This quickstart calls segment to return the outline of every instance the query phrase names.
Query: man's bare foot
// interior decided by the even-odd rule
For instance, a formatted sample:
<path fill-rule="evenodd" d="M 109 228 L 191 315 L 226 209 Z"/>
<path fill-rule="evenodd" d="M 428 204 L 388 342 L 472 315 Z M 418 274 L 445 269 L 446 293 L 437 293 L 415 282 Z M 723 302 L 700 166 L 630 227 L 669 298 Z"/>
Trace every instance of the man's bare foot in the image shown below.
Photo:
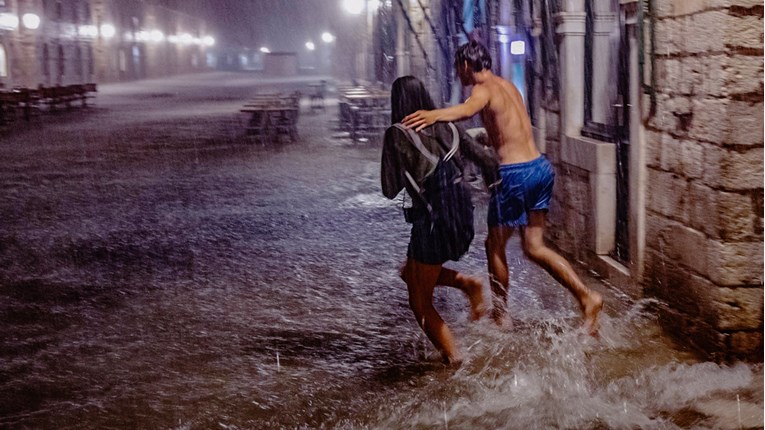
<path fill-rule="evenodd" d="M 506 330 L 512 330 L 514 327 L 512 319 L 508 316 L 505 309 L 499 309 L 495 307 L 492 311 L 491 315 L 492 319 L 497 326 L 501 329 Z"/>
<path fill-rule="evenodd" d="M 582 306 L 582 310 L 584 314 L 584 327 L 591 336 L 598 337 L 599 323 L 598 317 L 603 305 L 603 300 L 600 294 L 591 290 L 588 295 L 583 301 Z"/>
<path fill-rule="evenodd" d="M 466 278 L 464 281 L 464 287 L 463 291 L 467 296 L 469 300 L 471 308 L 470 317 L 471 321 L 476 321 L 486 315 L 488 311 L 483 294 L 483 285 L 477 278 Z"/>

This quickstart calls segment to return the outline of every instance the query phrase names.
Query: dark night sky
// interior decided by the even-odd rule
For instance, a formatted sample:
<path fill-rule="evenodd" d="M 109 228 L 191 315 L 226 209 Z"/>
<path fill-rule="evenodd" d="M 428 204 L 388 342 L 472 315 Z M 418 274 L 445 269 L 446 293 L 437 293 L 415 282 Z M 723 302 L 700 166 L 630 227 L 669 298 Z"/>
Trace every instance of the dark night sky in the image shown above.
<path fill-rule="evenodd" d="M 348 37 L 346 29 L 355 21 L 362 18 L 349 16 L 342 10 L 341 0 L 187 0 L 177 2 L 179 8 L 204 17 L 219 43 L 251 47 L 268 46 L 272 51 L 281 50 L 295 51 L 302 48 L 307 40 L 312 40 L 316 43 L 320 43 L 320 36 L 323 31 L 329 31 L 340 37 Z"/>

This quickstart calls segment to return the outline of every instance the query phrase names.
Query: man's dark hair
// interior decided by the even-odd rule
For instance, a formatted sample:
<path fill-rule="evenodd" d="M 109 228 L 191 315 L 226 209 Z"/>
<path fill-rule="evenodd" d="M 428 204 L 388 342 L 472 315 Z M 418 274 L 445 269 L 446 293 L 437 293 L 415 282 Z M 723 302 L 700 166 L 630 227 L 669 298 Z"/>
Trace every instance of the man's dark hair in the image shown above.
<path fill-rule="evenodd" d="M 484 45 L 477 41 L 474 40 L 460 46 L 455 53 L 455 65 L 460 66 L 465 62 L 466 62 L 473 72 L 479 72 L 483 70 L 490 70 L 492 66 L 492 60 L 489 51 Z"/>
<path fill-rule="evenodd" d="M 393 124 L 402 122 L 403 118 L 419 110 L 432 110 L 436 108 L 429 93 L 422 82 L 418 79 L 412 76 L 404 76 L 395 80 L 392 86 L 391 93 L 391 115 Z"/>

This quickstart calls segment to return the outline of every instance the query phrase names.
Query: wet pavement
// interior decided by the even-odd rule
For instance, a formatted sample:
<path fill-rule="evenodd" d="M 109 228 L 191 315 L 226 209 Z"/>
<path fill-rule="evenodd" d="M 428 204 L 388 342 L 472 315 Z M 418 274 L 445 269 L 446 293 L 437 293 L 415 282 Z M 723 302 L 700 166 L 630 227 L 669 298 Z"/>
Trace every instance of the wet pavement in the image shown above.
<path fill-rule="evenodd" d="M 302 82 L 265 80 L 249 74 L 215 73 L 101 87 L 94 108 L 42 115 L 0 135 L 0 325 L 0 428 L 165 428 L 169 429 L 354 428 L 600 428 L 761 428 L 763 424 L 763 373 L 761 365 L 703 363 L 668 339 L 656 325 L 657 301 L 633 300 L 579 268 L 588 283 L 607 298 L 600 340 L 591 339 L 577 331 L 580 319 L 573 298 L 550 277 L 523 257 L 516 239 L 510 242 L 511 294 L 509 309 L 519 323 L 513 332 L 500 331 L 487 321 L 468 323 L 467 300 L 456 290 L 438 289 L 435 303 L 457 336 L 468 361 L 458 370 L 442 366 L 408 310 L 406 289 L 396 274 L 405 252 L 409 232 L 397 202 L 382 198 L 379 188 L 379 140 L 355 143 L 331 130 L 336 108 L 313 114 L 304 105 L 299 124 L 300 140 L 261 144 L 244 136 L 245 121 L 237 109 L 255 92 L 298 88 Z M 476 240 L 466 258 L 451 266 L 487 280 L 482 244 L 487 195 L 476 187 Z"/>

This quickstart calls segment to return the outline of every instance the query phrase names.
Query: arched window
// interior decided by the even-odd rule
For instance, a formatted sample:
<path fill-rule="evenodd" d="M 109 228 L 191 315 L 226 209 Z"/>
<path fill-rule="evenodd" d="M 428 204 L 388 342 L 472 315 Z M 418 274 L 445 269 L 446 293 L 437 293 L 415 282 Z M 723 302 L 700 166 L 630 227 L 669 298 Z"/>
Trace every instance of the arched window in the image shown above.
<path fill-rule="evenodd" d="M 7 77 L 8 75 L 8 61 L 5 48 L 4 45 L 0 44 L 0 77 Z"/>

